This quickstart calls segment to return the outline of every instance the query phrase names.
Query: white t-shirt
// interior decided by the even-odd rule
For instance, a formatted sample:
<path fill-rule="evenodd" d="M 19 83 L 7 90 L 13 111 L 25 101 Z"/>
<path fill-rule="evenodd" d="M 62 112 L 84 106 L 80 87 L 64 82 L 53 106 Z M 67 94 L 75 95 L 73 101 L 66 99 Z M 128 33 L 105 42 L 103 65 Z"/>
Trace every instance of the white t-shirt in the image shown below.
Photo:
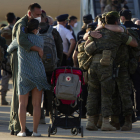
<path fill-rule="evenodd" d="M 53 28 L 56 28 L 60 35 L 63 41 L 63 52 L 67 53 L 69 48 L 68 40 L 70 42 L 71 39 L 74 39 L 70 31 L 71 30 L 66 29 L 63 25 L 59 24 Z"/>

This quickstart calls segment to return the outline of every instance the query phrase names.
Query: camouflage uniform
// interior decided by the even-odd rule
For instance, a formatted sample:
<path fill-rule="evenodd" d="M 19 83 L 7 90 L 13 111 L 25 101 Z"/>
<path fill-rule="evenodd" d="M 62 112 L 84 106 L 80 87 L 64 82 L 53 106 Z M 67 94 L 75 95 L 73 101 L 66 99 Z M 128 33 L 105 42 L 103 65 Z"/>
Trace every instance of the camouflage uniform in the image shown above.
<path fill-rule="evenodd" d="M 116 61 L 116 65 L 120 65 L 119 73 L 117 78 L 115 78 L 116 84 L 116 88 L 114 93 L 113 94 L 113 101 L 112 105 L 113 115 L 119 116 L 121 112 L 121 108 L 120 97 L 122 102 L 122 107 L 123 115 L 126 116 L 132 114 L 132 102 L 131 98 L 132 90 L 132 82 L 130 78 L 129 69 L 128 67 L 129 63 L 129 53 L 128 46 L 126 45 L 121 45 L 121 46 L 118 51 L 116 56 L 115 63 Z"/>
<path fill-rule="evenodd" d="M 88 93 L 89 93 L 87 101 L 87 114 L 88 116 L 92 116 L 97 114 L 99 113 L 98 106 L 99 108 L 100 98 L 101 100 L 101 108 L 102 116 L 105 117 L 112 115 L 112 94 L 115 87 L 115 82 L 112 78 L 113 72 L 113 63 L 107 66 L 104 66 L 100 64 L 100 60 L 99 62 L 95 62 L 93 57 L 93 60 L 88 71 L 88 80 L 89 78 L 88 85 L 89 86 Z M 105 29 L 101 29 L 100 31 L 102 35 L 102 38 L 98 39 L 94 39 L 94 40 L 96 43 L 97 50 L 94 52 L 97 54 L 102 54 L 102 51 L 105 50 L 110 50 L 111 52 L 111 57 L 112 61 L 116 58 L 116 54 L 120 45 L 123 43 L 126 44 L 129 39 L 129 36 L 125 33 L 119 33 L 113 32 L 109 30 Z"/>

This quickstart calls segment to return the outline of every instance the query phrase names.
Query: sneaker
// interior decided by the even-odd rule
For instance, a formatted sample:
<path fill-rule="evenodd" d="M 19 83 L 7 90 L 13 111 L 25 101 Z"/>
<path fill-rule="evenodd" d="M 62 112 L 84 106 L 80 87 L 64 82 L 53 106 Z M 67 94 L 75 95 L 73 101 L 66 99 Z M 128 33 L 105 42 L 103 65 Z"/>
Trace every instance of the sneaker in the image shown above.
<path fill-rule="evenodd" d="M 20 132 L 16 135 L 19 137 L 26 137 L 26 133 L 25 132 L 21 133 L 23 132 Z"/>
<path fill-rule="evenodd" d="M 32 136 L 35 137 L 41 137 L 41 134 L 33 132 Z"/>

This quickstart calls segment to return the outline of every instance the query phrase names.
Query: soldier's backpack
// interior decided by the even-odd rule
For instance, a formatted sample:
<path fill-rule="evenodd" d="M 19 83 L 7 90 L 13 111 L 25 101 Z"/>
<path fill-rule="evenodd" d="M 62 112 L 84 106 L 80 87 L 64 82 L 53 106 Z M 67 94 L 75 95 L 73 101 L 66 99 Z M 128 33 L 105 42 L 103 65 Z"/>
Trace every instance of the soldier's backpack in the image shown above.
<path fill-rule="evenodd" d="M 44 42 L 44 48 L 43 50 L 44 54 L 42 59 L 45 69 L 46 72 L 50 72 L 54 70 L 57 66 L 57 60 L 58 62 L 56 47 L 54 39 L 52 34 L 53 28 L 54 27 L 50 26 L 47 32 L 43 34 L 39 34 L 39 36 L 41 36 L 43 38 Z"/>
<path fill-rule="evenodd" d="M 93 56 L 90 54 L 89 54 L 86 52 L 84 47 L 85 43 L 86 42 L 82 42 L 82 43 L 78 45 L 78 52 L 77 59 L 78 57 L 79 68 L 81 68 L 83 70 L 88 70 L 90 65 L 92 61 Z"/>
<path fill-rule="evenodd" d="M 77 100 L 78 94 L 80 93 L 81 83 L 79 80 L 79 76 L 72 73 L 72 67 L 71 69 L 71 73 L 66 73 L 66 69 L 65 68 L 65 73 L 61 73 L 58 78 L 57 80 L 56 87 L 56 97 L 57 99 L 72 100 Z"/>

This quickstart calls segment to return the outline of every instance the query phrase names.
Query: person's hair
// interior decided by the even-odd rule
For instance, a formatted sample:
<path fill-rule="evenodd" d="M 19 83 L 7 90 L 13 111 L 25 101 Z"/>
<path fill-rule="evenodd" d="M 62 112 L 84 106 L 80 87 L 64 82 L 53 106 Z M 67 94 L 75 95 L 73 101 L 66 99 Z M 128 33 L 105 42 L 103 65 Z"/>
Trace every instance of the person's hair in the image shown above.
<path fill-rule="evenodd" d="M 42 11 L 41 18 L 46 18 L 47 16 L 45 11 L 43 9 Z"/>
<path fill-rule="evenodd" d="M 75 16 L 71 16 L 69 19 L 69 23 L 73 20 L 77 19 L 77 17 Z"/>
<path fill-rule="evenodd" d="M 16 22 L 21 18 L 19 17 L 17 17 L 16 20 Z"/>
<path fill-rule="evenodd" d="M 126 18 L 124 19 L 131 21 L 132 15 L 128 15 L 124 17 Z"/>
<path fill-rule="evenodd" d="M 118 18 L 112 15 L 107 15 L 105 18 L 106 25 L 107 24 L 115 24 L 115 22 L 118 22 Z"/>
<path fill-rule="evenodd" d="M 68 25 L 65 27 L 69 30 L 71 30 L 71 26 L 69 25 Z"/>
<path fill-rule="evenodd" d="M 15 13 L 8 13 L 6 16 L 7 21 L 8 23 L 12 23 L 16 18 L 14 14 Z"/>
<path fill-rule="evenodd" d="M 1 23 L 0 28 L 7 26 L 6 24 L 2 24 Z"/>
<path fill-rule="evenodd" d="M 39 21 L 35 19 L 32 19 L 28 21 L 27 26 L 27 31 L 28 33 L 32 33 L 33 30 L 38 29 L 39 25 Z"/>
<path fill-rule="evenodd" d="M 94 22 L 98 22 L 98 16 L 96 16 L 94 20 Z"/>
<path fill-rule="evenodd" d="M 84 29 L 86 30 L 87 29 L 87 25 L 89 24 L 85 23 L 84 23 L 81 29 L 85 30 Z"/>
<path fill-rule="evenodd" d="M 33 11 L 35 9 L 33 8 L 37 8 L 41 9 L 41 6 L 37 3 L 33 3 L 29 5 L 28 9 L 29 11 Z"/>

